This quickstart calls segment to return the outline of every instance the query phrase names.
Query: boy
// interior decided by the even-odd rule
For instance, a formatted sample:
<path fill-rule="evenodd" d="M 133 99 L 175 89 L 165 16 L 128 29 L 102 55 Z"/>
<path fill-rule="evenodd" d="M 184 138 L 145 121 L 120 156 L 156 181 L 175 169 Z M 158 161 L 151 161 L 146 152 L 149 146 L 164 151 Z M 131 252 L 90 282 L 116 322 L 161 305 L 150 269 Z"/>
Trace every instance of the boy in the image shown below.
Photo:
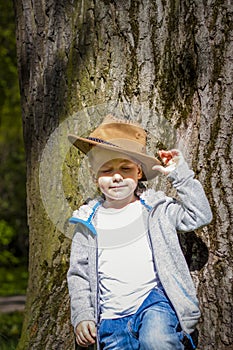
<path fill-rule="evenodd" d="M 211 211 L 201 184 L 193 178 L 193 172 L 189 169 L 179 150 L 160 151 L 159 155 L 163 162 L 164 166 L 157 159 L 146 154 L 146 133 L 139 125 L 114 119 L 109 115 L 100 126 L 87 138 L 70 135 L 69 140 L 78 148 L 88 156 L 95 180 L 102 194 L 101 198 L 91 201 L 74 212 L 71 222 L 77 224 L 72 243 L 69 271 L 67 275 L 71 304 L 71 316 L 78 345 L 85 348 L 97 341 L 97 347 L 106 350 L 184 350 L 182 341 L 185 335 L 192 341 L 190 334 L 194 330 L 200 316 L 195 290 L 188 268 L 178 242 L 177 231 L 191 231 L 209 223 L 211 219 Z M 165 193 L 148 190 L 140 195 L 139 184 L 156 176 L 159 172 L 166 174 L 179 194 L 179 201 L 166 196 Z"/>

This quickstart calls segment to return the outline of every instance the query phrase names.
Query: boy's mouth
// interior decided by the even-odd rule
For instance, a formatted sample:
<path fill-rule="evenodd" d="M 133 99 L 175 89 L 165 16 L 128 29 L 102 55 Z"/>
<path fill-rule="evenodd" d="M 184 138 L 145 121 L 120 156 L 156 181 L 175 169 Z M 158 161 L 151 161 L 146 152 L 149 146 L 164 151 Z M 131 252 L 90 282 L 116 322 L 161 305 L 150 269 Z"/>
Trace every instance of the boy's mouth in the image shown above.
<path fill-rule="evenodd" d="M 125 185 L 121 185 L 117 186 L 111 186 L 108 188 L 113 189 L 117 189 L 122 188 L 127 186 Z"/>

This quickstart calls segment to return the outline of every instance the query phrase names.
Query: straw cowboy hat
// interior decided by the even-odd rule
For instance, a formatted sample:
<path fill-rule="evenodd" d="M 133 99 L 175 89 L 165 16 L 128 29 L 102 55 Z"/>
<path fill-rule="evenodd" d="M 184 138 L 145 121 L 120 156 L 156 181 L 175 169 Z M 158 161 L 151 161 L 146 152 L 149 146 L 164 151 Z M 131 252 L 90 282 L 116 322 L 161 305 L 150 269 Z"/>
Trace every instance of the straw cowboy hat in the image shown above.
<path fill-rule="evenodd" d="M 141 180 L 144 181 L 154 178 L 157 174 L 156 170 L 152 170 L 152 166 L 161 164 L 158 159 L 146 153 L 146 132 L 140 125 L 130 122 L 119 120 L 110 115 L 108 115 L 103 121 L 89 136 L 85 138 L 70 134 L 68 137 L 69 141 L 76 147 L 84 153 L 88 155 L 91 160 L 92 158 L 91 165 L 95 158 L 95 166 L 103 164 L 106 160 L 104 153 L 108 153 L 110 155 L 111 159 L 124 157 L 133 161 L 141 165 L 143 172 L 143 176 Z M 99 152 L 99 160 L 96 159 Z M 107 151 L 109 152 L 102 152 Z"/>

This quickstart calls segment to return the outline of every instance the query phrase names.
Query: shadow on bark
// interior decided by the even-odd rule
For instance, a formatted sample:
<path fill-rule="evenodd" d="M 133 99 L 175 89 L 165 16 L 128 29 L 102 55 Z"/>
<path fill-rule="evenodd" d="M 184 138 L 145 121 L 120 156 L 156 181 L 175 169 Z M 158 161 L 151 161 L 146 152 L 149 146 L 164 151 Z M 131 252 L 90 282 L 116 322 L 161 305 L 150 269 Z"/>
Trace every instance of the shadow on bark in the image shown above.
<path fill-rule="evenodd" d="M 181 247 L 190 271 L 200 271 L 204 266 L 207 263 L 209 255 L 208 249 L 206 245 L 202 240 L 195 232 L 191 232 L 189 233 L 179 233 L 178 236 Z"/>

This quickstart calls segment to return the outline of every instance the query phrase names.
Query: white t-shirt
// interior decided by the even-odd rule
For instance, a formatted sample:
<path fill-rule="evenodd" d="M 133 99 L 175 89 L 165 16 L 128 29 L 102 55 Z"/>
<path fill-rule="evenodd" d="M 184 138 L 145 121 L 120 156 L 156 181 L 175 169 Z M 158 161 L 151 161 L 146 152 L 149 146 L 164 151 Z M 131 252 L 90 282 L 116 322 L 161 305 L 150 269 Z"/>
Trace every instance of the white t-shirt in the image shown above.
<path fill-rule="evenodd" d="M 128 205 L 121 209 L 106 208 L 100 207 L 97 214 L 98 259 L 101 315 L 101 319 L 112 319 L 126 316 L 135 313 L 140 305 L 150 292 L 159 282 L 157 275 L 155 271 L 151 251 L 148 240 L 147 230 L 144 223 L 142 212 L 142 205 L 139 200 Z"/>

